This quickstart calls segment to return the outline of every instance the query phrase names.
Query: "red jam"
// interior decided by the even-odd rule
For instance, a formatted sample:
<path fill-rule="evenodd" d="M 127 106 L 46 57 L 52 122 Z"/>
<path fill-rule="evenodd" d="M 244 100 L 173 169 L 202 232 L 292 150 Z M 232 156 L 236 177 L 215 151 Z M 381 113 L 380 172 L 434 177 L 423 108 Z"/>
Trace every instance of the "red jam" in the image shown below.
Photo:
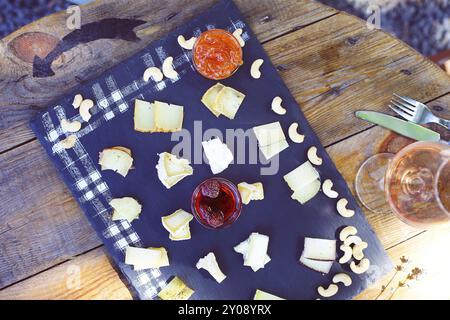
<path fill-rule="evenodd" d="M 233 223 L 239 217 L 242 206 L 241 198 L 238 190 L 236 186 L 228 180 L 221 178 L 211 178 L 201 183 L 195 190 L 192 196 L 192 210 L 196 218 L 203 226 L 214 229 L 223 228 Z"/>
<path fill-rule="evenodd" d="M 230 33 L 221 29 L 212 29 L 202 33 L 195 43 L 193 50 L 193 56 L 194 64 L 198 72 L 208 79 L 219 80 L 230 77 L 243 63 L 243 58 L 242 49 L 237 39 Z"/>

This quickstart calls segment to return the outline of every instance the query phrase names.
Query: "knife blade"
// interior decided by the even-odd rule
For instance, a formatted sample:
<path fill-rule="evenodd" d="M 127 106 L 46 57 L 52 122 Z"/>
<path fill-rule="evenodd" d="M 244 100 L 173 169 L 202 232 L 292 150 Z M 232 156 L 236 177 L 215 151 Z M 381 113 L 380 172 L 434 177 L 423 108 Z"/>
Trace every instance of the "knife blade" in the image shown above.
<path fill-rule="evenodd" d="M 401 135 L 414 139 L 418 141 L 440 141 L 440 134 L 434 131 L 414 123 L 407 121 L 385 114 L 379 112 L 369 111 L 358 111 L 354 114 L 360 119 L 379 125 L 383 127 L 391 130 Z"/>

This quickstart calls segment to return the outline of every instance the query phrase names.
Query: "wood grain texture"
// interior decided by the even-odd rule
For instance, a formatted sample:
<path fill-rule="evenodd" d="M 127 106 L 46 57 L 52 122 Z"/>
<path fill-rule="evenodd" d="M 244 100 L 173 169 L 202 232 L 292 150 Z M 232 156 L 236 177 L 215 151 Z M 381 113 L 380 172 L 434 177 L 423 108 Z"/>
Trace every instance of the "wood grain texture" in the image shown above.
<path fill-rule="evenodd" d="M 66 260 L 99 244 L 100 241 L 95 234 L 73 198 L 37 141 L 33 141 L 4 154 L 0 155 L 0 197 L 2 204 L 0 208 L 0 288 Z M 29 166 L 23 167 L 26 162 Z"/>
<path fill-rule="evenodd" d="M 103 39 L 81 44 L 63 53 L 53 62 L 52 67 L 56 74 L 50 77 L 42 78 L 33 78 L 33 69 L 31 61 L 35 55 L 44 58 L 56 45 L 55 39 L 59 40 L 71 32 L 66 25 L 66 21 L 69 16 L 66 12 L 57 13 L 37 21 L 18 30 L 0 41 L 0 142 L 0 153 L 34 137 L 28 126 L 28 122 L 38 110 L 42 110 L 50 103 L 81 83 L 94 78 L 155 40 L 199 14 L 215 3 L 215 0 L 191 1 L 187 0 L 153 1 L 142 0 L 122 1 L 96 1 L 81 7 L 82 25 L 109 18 L 146 20 L 146 23 L 136 28 L 137 35 L 141 40 L 136 42 L 119 39 Z M 259 1 L 238 0 L 236 3 L 243 13 L 260 41 L 264 42 L 334 14 L 335 10 L 310 0 L 287 1 L 283 0 L 271 1 L 267 0 Z"/>
<path fill-rule="evenodd" d="M 279 66 L 281 76 L 295 97 L 313 128 L 319 128 L 316 132 L 324 145 L 328 145 L 371 126 L 369 123 L 355 122 L 354 111 L 363 109 L 388 112 L 387 106 L 394 92 L 408 96 L 413 96 L 420 101 L 429 101 L 449 92 L 450 78 L 437 66 L 397 39 L 380 30 L 369 30 L 363 22 L 355 17 L 341 13 L 265 44 L 265 48 L 274 64 Z"/>
<path fill-rule="evenodd" d="M 36 276 L 21 282 L 6 289 L 0 292 L 0 300 L 12 299 L 16 300 L 25 299 L 47 300 L 52 299 L 85 299 L 83 300 L 106 299 L 131 299 L 131 295 L 126 287 L 122 282 L 116 272 L 111 266 L 103 250 L 103 246 L 64 263 L 49 270 L 43 272 Z"/>

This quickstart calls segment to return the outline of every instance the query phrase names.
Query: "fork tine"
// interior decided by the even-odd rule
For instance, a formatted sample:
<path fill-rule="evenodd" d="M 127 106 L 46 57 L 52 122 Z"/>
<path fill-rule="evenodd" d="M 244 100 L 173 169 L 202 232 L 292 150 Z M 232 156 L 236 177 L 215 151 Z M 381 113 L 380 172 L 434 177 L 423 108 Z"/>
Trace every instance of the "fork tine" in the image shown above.
<path fill-rule="evenodd" d="M 391 100 L 391 103 L 403 111 L 412 116 L 414 116 L 415 110 L 411 110 L 404 105 L 399 103 L 394 100 Z"/>
<path fill-rule="evenodd" d="M 408 114 L 407 114 L 402 111 L 391 105 L 389 105 L 389 108 L 399 115 L 405 119 L 409 121 L 413 121 L 413 117 Z"/>
<path fill-rule="evenodd" d="M 416 110 L 416 107 L 410 105 L 402 101 L 397 100 L 393 98 L 391 99 L 391 103 L 395 103 L 395 105 L 400 106 L 401 106 L 408 109 L 408 111 L 412 112 L 413 114 Z"/>
<path fill-rule="evenodd" d="M 394 96 L 395 96 L 406 102 L 411 105 L 415 107 L 418 107 L 420 104 L 421 103 L 411 98 L 404 96 L 399 95 L 395 93 L 394 92 Z"/>

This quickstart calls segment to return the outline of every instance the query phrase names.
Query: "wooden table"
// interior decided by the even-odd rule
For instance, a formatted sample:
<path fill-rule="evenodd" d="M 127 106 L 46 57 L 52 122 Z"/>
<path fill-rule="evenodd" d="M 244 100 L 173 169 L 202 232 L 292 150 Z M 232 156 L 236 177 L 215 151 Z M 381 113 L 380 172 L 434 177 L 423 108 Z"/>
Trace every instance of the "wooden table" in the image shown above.
<path fill-rule="evenodd" d="M 131 299 L 130 294 L 107 259 L 102 245 L 31 131 L 27 123 L 36 112 L 77 85 L 95 77 L 177 26 L 187 21 L 213 4 L 214 0 L 194 1 L 185 0 L 157 1 L 95 1 L 80 8 L 83 25 L 107 18 L 141 19 L 148 22 L 134 29 L 140 41 L 131 42 L 118 39 L 102 39 L 78 45 L 55 58 L 52 65 L 55 76 L 33 77 L 33 59 L 35 55 L 45 57 L 69 31 L 66 26 L 67 12 L 57 13 L 26 26 L 5 38 L 0 43 L 0 224 L 0 299 Z M 324 145 L 352 190 L 357 169 L 371 155 L 382 152 L 395 152 L 411 141 L 356 119 L 352 113 L 360 108 L 388 112 L 387 105 L 394 91 L 428 103 L 439 116 L 450 117 L 450 78 L 435 65 L 403 43 L 382 31 L 369 29 L 364 21 L 310 0 L 270 0 L 258 1 L 236 0 L 238 6 L 244 14 Z M 448 256 L 449 230 L 423 231 L 411 228 L 389 214 L 375 214 L 366 210 L 366 215 L 393 261 L 397 263 L 401 256 L 409 256 L 414 265 L 426 269 L 426 274 L 414 287 L 398 289 L 392 298 L 450 298 L 450 291 L 445 289 L 450 283 L 450 260 Z M 359 299 L 374 299 L 392 274 L 359 295 Z M 381 298 L 391 296 L 388 289 Z M 392 285 L 398 284 L 398 274 Z"/>

